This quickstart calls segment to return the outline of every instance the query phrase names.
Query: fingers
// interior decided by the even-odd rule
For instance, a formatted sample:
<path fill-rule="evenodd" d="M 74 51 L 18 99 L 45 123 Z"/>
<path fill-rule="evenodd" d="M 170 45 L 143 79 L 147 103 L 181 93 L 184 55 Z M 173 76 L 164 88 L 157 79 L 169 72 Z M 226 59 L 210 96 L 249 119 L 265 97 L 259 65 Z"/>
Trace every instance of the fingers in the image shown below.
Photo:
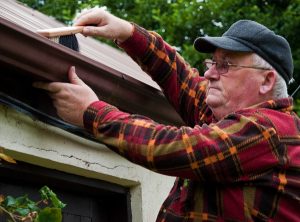
<path fill-rule="evenodd" d="M 85 26 L 83 29 L 83 30 L 82 34 L 86 36 L 100 36 L 104 38 L 111 39 L 115 39 L 117 37 L 117 33 L 113 32 L 109 27 L 110 26 L 106 25 L 104 26 L 99 27 L 91 26 Z"/>
<path fill-rule="evenodd" d="M 92 9 L 85 12 L 80 15 L 75 21 L 74 25 L 77 26 L 85 26 L 83 29 L 82 34 L 85 36 L 101 36 L 105 38 L 113 39 L 111 36 L 112 31 L 108 29 L 110 25 L 111 27 L 111 19 L 113 16 L 105 11 L 104 9 L 98 9 L 100 8 L 96 9 Z"/>
<path fill-rule="evenodd" d="M 34 82 L 32 85 L 33 87 L 45 90 L 52 94 L 60 92 L 61 90 L 68 87 L 68 83 L 54 82 L 49 83 L 47 82 Z M 74 66 L 71 66 L 68 72 L 69 78 L 70 83 L 73 84 L 82 86 L 86 84 L 77 76 Z"/>
<path fill-rule="evenodd" d="M 60 91 L 63 87 L 63 84 L 65 83 L 53 82 L 49 83 L 45 82 L 35 82 L 31 85 L 33 85 L 33 87 L 45 90 L 51 93 L 56 93 Z"/>
<path fill-rule="evenodd" d="M 84 26 L 82 34 L 85 36 L 100 36 L 109 39 L 117 40 L 118 42 L 122 42 L 129 38 L 132 34 L 133 30 L 133 25 L 127 21 L 119 18 L 100 8 L 92 9 L 85 12 L 80 15 L 75 22 L 74 25 L 79 26 Z"/>
<path fill-rule="evenodd" d="M 83 16 L 89 13 L 90 13 L 91 10 L 95 10 L 93 8 L 91 9 L 85 9 L 82 11 L 81 12 L 81 13 L 76 16 L 73 22 L 73 24 L 77 24 L 75 23 Z"/>
<path fill-rule="evenodd" d="M 33 85 L 36 88 L 42 89 L 47 91 L 50 97 L 52 98 L 54 107 L 55 107 L 59 116 L 64 120 L 75 125 L 83 126 L 83 121 L 82 117 L 84 112 L 91 103 L 98 100 L 98 98 L 91 88 L 86 85 L 77 75 L 74 66 L 69 68 L 68 75 L 70 83 L 53 82 L 49 83 L 41 82 L 34 82 Z"/>
<path fill-rule="evenodd" d="M 68 72 L 68 75 L 70 83 L 77 85 L 78 85 L 82 86 L 86 84 L 80 79 L 76 73 L 75 68 L 74 66 L 71 66 Z"/>
<path fill-rule="evenodd" d="M 84 12 L 79 15 L 74 22 L 74 25 L 77 26 L 90 26 L 88 25 L 95 26 L 100 26 L 105 23 L 103 22 L 106 18 L 106 17 L 108 13 L 103 9 L 99 8 L 97 9 L 91 9 Z"/>
<path fill-rule="evenodd" d="M 79 15 L 77 15 L 73 22 L 73 25 L 78 25 L 78 24 L 82 25 L 86 24 L 83 22 L 87 20 L 82 19 L 88 14 L 90 14 L 94 9 L 95 11 L 94 7 L 93 9 L 90 9 L 82 11 Z"/>

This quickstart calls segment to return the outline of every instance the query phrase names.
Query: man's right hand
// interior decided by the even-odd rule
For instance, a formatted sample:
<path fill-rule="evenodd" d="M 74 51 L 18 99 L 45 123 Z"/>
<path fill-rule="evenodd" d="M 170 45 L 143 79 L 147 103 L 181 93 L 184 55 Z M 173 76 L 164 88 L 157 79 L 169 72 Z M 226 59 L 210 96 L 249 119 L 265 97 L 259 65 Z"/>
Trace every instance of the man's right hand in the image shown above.
<path fill-rule="evenodd" d="M 133 29 L 133 25 L 127 21 L 119 18 L 100 8 L 95 8 L 86 11 L 80 14 L 76 19 L 73 26 L 85 26 L 82 34 L 86 36 L 98 36 L 103 37 L 109 39 L 116 40 L 120 43 L 126 40 L 132 35 Z"/>

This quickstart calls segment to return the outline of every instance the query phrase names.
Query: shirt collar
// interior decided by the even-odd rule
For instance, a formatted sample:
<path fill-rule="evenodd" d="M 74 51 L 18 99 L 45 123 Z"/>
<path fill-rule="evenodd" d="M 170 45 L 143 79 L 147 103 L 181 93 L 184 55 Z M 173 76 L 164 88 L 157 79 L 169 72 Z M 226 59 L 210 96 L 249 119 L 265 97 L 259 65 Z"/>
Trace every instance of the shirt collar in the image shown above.
<path fill-rule="evenodd" d="M 276 110 L 287 113 L 291 113 L 293 110 L 293 98 L 291 97 L 287 97 L 289 98 L 286 98 L 270 100 L 260 103 L 244 109 L 236 111 L 236 113 L 242 111 L 242 110 L 253 109 L 258 109 L 262 108 Z M 221 120 L 218 120 L 213 116 L 212 122 L 215 123 Z"/>
<path fill-rule="evenodd" d="M 276 110 L 284 112 L 291 112 L 293 109 L 293 98 L 291 97 L 287 97 L 289 98 L 286 98 L 270 100 L 260 103 L 250 107 L 248 108 L 264 108 Z"/>

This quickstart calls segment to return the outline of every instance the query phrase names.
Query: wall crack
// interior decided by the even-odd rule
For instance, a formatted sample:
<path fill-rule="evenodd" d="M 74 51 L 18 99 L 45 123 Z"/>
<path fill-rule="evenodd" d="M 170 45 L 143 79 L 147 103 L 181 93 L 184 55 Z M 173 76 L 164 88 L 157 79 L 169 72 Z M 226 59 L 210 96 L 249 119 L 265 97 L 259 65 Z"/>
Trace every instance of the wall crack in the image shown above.
<path fill-rule="evenodd" d="M 23 146 L 29 149 L 33 149 L 37 150 L 41 152 L 52 152 L 56 154 L 61 157 L 70 159 L 74 159 L 83 163 L 86 167 L 90 167 L 91 165 L 95 165 L 100 167 L 103 168 L 110 170 L 114 170 L 118 168 L 133 169 L 133 167 L 122 165 L 118 165 L 112 166 L 110 167 L 105 165 L 98 162 L 91 162 L 89 161 L 74 155 L 71 155 L 63 154 L 56 150 L 43 148 L 39 147 L 38 147 L 31 145 L 22 144 L 22 146 Z M 15 141 L 13 141 L 12 144 L 19 144 Z"/>

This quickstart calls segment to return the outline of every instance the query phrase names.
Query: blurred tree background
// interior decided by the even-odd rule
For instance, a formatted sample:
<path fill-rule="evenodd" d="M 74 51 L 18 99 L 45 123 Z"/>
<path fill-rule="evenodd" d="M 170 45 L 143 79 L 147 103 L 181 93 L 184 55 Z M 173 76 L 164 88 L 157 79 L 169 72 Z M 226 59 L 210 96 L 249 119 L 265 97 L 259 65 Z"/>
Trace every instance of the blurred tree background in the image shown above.
<path fill-rule="evenodd" d="M 240 19 L 251 19 L 263 24 L 289 40 L 293 54 L 295 68 L 294 73 L 295 82 L 289 88 L 290 95 L 297 88 L 300 83 L 300 41 L 297 39 L 300 35 L 300 0 L 228 0 L 224 1 L 216 0 L 112 0 L 18 0 L 29 6 L 55 18 L 60 21 L 66 24 L 71 24 L 74 17 L 84 9 L 95 7 L 105 7 L 115 15 L 138 24 L 149 30 L 153 30 L 157 32 L 169 43 L 174 46 L 183 57 L 193 66 L 202 70 L 202 62 L 205 56 L 196 52 L 193 47 L 193 42 L 196 37 L 208 35 L 213 36 L 221 35 L 231 24 Z M 296 104 L 295 109 L 300 115 L 300 90 L 294 96 Z M 113 46 L 113 42 L 106 42 Z"/>

